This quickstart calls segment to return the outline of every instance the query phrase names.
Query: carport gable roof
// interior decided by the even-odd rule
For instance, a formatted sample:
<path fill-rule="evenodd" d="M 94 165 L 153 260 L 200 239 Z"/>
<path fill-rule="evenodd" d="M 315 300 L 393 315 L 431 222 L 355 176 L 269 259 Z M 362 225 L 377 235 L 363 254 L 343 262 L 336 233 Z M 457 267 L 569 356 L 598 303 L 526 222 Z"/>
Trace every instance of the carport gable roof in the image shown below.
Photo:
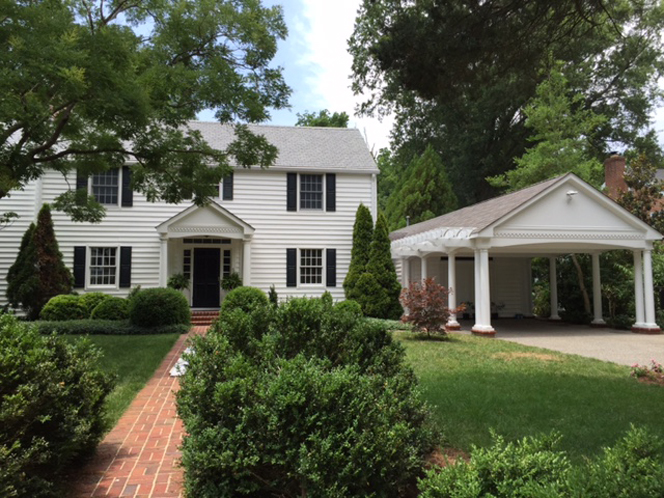
<path fill-rule="evenodd" d="M 493 236 L 493 228 L 504 223 L 544 197 L 559 186 L 567 183 L 580 190 L 604 208 L 617 216 L 633 227 L 644 233 L 646 240 L 660 240 L 663 236 L 647 224 L 633 215 L 609 198 L 571 172 L 512 193 L 507 194 L 419 223 L 391 232 L 390 237 L 393 242 L 405 243 L 418 239 L 438 238 L 444 233 L 443 237 L 468 238 L 489 237 Z"/>

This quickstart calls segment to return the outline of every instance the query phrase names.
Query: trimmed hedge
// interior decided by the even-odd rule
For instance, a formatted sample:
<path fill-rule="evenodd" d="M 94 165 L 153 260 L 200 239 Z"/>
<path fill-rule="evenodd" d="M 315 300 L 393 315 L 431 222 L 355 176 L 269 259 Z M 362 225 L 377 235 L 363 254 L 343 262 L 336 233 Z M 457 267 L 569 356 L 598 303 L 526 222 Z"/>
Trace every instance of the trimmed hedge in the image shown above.
<path fill-rule="evenodd" d="M 79 296 L 68 294 L 62 294 L 53 297 L 45 304 L 40 313 L 40 318 L 44 320 L 56 321 L 73 320 L 82 319 L 88 317 L 88 312 L 86 308 L 81 302 Z"/>
<path fill-rule="evenodd" d="M 183 294 L 175 289 L 167 288 L 151 288 L 149 289 L 143 289 L 134 295 L 130 301 L 129 310 L 129 319 L 132 324 L 144 327 L 155 327 L 165 325 L 186 324 L 190 324 L 191 316 L 189 304 Z"/>
<path fill-rule="evenodd" d="M 128 320 L 102 320 L 84 319 L 82 320 L 60 321 L 37 321 L 33 323 L 40 334 L 46 335 L 54 333 L 58 334 L 87 335 L 133 335 L 156 334 L 187 333 L 190 329 L 189 325 L 184 324 L 166 325 L 151 327 L 142 327 L 131 324 Z"/>
<path fill-rule="evenodd" d="M 125 299 L 118 297 L 110 297 L 109 297 L 100 301 L 92 311 L 91 315 L 91 319 L 96 320 L 123 320 L 128 318 L 129 314 L 129 302 Z"/>
<path fill-rule="evenodd" d="M 267 295 L 261 290 L 257 288 L 244 286 L 245 287 L 238 287 L 230 291 L 225 297 L 222 303 L 220 311 L 220 315 L 225 314 L 234 309 L 240 309 L 245 312 L 249 312 L 259 306 L 266 306 L 269 302 Z"/>
<path fill-rule="evenodd" d="M 81 303 L 85 307 L 87 311 L 87 316 L 84 318 L 90 318 L 94 309 L 103 301 L 111 297 L 108 295 L 101 292 L 93 292 L 89 293 L 83 294 L 79 297 Z"/>
<path fill-rule="evenodd" d="M 35 328 L 19 322 L 12 315 L 0 314 L 0 423 L 0 496 L 62 496 L 60 486 L 66 469 L 81 456 L 94 450 L 105 430 L 103 404 L 113 385 L 112 378 L 98 368 L 100 352 L 87 341 L 82 340 L 72 344 L 56 336 L 41 337 Z"/>
<path fill-rule="evenodd" d="M 347 299 L 347 300 L 336 303 L 334 306 L 338 311 L 342 311 L 350 313 L 358 317 L 362 317 L 363 315 L 362 308 L 360 304 L 356 301 L 351 299 Z"/>

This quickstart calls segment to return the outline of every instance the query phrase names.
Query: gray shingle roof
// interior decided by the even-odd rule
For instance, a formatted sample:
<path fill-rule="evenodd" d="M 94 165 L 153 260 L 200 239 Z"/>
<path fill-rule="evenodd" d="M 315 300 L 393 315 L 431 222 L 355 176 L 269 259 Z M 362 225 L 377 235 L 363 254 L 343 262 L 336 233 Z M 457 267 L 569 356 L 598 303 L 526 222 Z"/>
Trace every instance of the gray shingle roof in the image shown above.
<path fill-rule="evenodd" d="M 347 171 L 360 171 L 370 173 L 378 173 L 378 168 L 359 130 L 355 129 L 312 127 L 296 127 L 261 125 L 247 125 L 254 134 L 264 135 L 267 140 L 279 149 L 279 155 L 272 169 L 297 169 L 306 170 L 313 169 Z M 193 121 L 188 124 L 193 129 L 198 130 L 212 147 L 224 150 L 233 138 L 233 130 L 231 126 L 210 122 Z"/>
<path fill-rule="evenodd" d="M 389 234 L 392 241 L 440 228 L 472 228 L 474 233 L 478 232 L 487 227 L 537 195 L 558 181 L 561 176 L 534 185 L 521 190 L 494 198 L 448 213 L 444 215 L 397 230 Z"/>

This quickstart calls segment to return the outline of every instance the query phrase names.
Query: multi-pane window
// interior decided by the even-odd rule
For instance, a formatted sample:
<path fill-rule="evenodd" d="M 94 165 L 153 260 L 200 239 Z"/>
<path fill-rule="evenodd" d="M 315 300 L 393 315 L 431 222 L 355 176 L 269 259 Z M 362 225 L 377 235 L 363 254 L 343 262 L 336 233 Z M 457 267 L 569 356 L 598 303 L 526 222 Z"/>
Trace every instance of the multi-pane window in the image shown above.
<path fill-rule="evenodd" d="M 90 285 L 116 285 L 117 264 L 116 248 L 102 247 L 92 247 L 90 250 Z"/>
<path fill-rule="evenodd" d="M 323 266 L 323 253 L 322 249 L 301 249 L 300 254 L 300 284 L 322 284 Z"/>
<path fill-rule="evenodd" d="M 118 205 L 119 187 L 119 169 L 115 168 L 104 172 L 92 175 L 92 194 L 99 203 L 107 205 Z"/>
<path fill-rule="evenodd" d="M 300 177 L 300 209 L 323 209 L 323 175 L 302 174 Z"/>
<path fill-rule="evenodd" d="M 231 251 L 229 250 L 224 250 L 223 253 L 223 261 L 222 276 L 223 278 L 228 277 L 231 273 Z"/>
<path fill-rule="evenodd" d="M 184 276 L 188 281 L 191 277 L 191 249 L 186 249 L 184 250 L 183 259 L 183 274 Z"/>

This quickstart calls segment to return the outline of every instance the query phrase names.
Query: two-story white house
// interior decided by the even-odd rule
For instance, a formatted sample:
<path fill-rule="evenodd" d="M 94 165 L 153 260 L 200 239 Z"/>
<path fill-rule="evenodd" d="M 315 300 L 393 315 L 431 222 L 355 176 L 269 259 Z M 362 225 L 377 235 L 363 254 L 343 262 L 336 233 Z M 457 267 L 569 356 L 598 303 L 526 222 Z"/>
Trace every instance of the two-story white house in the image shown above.
<path fill-rule="evenodd" d="M 53 211 L 55 231 L 65 263 L 73 271 L 76 290 L 80 292 L 102 291 L 111 295 L 125 296 L 131 288 L 139 285 L 144 288 L 165 286 L 170 275 L 181 273 L 191 280 L 186 294 L 193 308 L 217 308 L 223 296 L 219 280 L 233 272 L 239 273 L 244 283 L 268 291 L 273 284 L 281 299 L 291 296 L 319 296 L 327 290 L 338 300 L 343 299 L 343 282 L 349 265 L 355 214 L 360 202 L 369 207 L 375 218 L 377 206 L 377 167 L 359 131 L 353 129 L 265 126 L 254 125 L 249 128 L 255 133 L 264 135 L 280 151 L 276 163 L 268 169 L 238 168 L 219 185 L 219 196 L 203 208 L 190 203 L 172 204 L 148 202 L 144 196 L 131 190 L 131 161 L 123 168 L 84 178 L 49 172 L 22 191 L 11 192 L 11 197 L 0 200 L 0 212 L 14 211 L 21 217 L 0 232 L 0 305 L 6 303 L 6 274 L 16 257 L 22 235 L 36 216 L 43 203 L 48 203 L 68 188 L 85 187 L 106 207 L 107 214 L 100 224 L 74 223 L 63 213 Z M 215 123 L 193 122 L 191 127 L 200 131 L 211 146 L 223 150 L 232 138 L 232 128 Z"/>

